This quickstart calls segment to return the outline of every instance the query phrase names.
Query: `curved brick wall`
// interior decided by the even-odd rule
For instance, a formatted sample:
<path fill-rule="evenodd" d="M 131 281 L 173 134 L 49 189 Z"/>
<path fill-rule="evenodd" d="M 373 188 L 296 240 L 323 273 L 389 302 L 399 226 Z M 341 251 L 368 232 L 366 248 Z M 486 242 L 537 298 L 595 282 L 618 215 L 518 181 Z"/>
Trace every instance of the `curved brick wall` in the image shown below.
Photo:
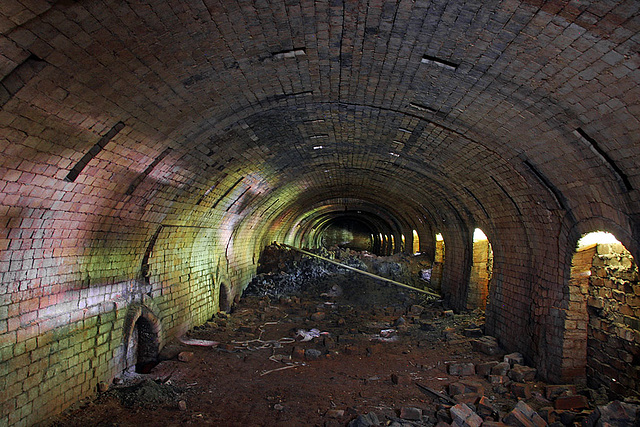
<path fill-rule="evenodd" d="M 633 0 L 616 2 L 387 0 L 361 2 L 176 0 L 136 2 L 94 1 L 2 0 L 0 12 L 0 424 L 29 425 L 93 392 L 98 381 L 108 381 L 130 363 L 126 333 L 131 312 L 143 312 L 160 345 L 219 310 L 221 292 L 230 302 L 254 274 L 260 250 L 272 241 L 302 245 L 314 243 L 313 226 L 343 209 L 366 212 L 410 251 L 412 230 L 419 232 L 421 251 L 435 254 L 434 233 L 442 233 L 447 246 L 441 287 L 447 301 L 458 310 L 465 309 L 472 261 L 472 233 L 477 226 L 487 234 L 495 254 L 486 328 L 509 350 L 519 350 L 549 380 L 575 380 L 585 373 L 573 362 L 568 326 L 581 311 L 570 298 L 569 279 L 575 244 L 580 235 L 600 228 L 614 233 L 636 258 L 640 253 L 640 136 L 640 4 Z"/>

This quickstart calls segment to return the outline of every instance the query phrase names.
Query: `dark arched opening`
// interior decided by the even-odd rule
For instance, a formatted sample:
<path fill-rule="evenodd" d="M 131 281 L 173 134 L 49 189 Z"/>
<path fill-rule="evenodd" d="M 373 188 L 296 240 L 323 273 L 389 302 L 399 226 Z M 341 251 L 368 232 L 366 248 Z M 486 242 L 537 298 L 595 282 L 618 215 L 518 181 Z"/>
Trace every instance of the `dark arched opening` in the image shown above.
<path fill-rule="evenodd" d="M 375 232 L 366 223 L 352 216 L 343 216 L 330 220 L 321 232 L 320 237 L 323 247 L 328 248 L 334 247 L 347 248 L 359 251 L 374 251 L 374 242 L 371 236 Z"/>
<path fill-rule="evenodd" d="M 142 316 L 138 318 L 135 324 L 134 331 L 134 336 L 137 341 L 137 354 L 135 368 L 136 373 L 149 373 L 151 369 L 157 365 L 158 361 L 159 346 L 157 334 L 154 330 L 153 326 L 149 320 Z"/>

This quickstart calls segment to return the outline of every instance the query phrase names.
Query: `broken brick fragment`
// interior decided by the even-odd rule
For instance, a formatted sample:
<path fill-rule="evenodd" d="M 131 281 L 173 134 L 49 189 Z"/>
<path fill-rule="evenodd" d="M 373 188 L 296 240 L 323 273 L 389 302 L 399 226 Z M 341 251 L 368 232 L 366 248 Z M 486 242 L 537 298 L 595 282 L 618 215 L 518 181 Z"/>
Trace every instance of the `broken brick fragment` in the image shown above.
<path fill-rule="evenodd" d="M 524 365 L 524 358 L 522 354 L 517 352 L 513 352 L 515 353 L 511 353 L 504 356 L 504 362 L 509 362 L 510 366 L 519 365 Z"/>
<path fill-rule="evenodd" d="M 537 372 L 538 371 L 534 368 L 518 364 L 515 364 L 511 370 L 509 371 L 508 375 L 512 380 L 517 382 L 532 381 L 534 380 Z"/>
<path fill-rule="evenodd" d="M 402 407 L 400 413 L 400 418 L 408 420 L 417 420 L 415 421 L 421 420 L 422 414 L 422 410 L 418 408 L 414 407 Z"/>
<path fill-rule="evenodd" d="M 569 396 L 576 395 L 576 389 L 575 385 L 547 385 L 545 388 L 545 395 L 548 400 L 553 400 L 560 396 Z"/>
<path fill-rule="evenodd" d="M 555 409 L 560 410 L 569 410 L 584 409 L 589 407 L 588 402 L 586 397 L 581 395 L 575 395 L 571 396 L 561 396 L 556 399 L 554 403 Z"/>
<path fill-rule="evenodd" d="M 519 401 L 514 409 L 503 419 L 504 423 L 510 426 L 523 427 L 545 427 L 547 424 L 542 417 L 523 401 Z"/>
<path fill-rule="evenodd" d="M 525 383 L 512 383 L 511 386 L 511 391 L 514 396 L 518 398 L 521 398 L 528 399 L 532 397 L 530 385 Z"/>
<path fill-rule="evenodd" d="M 497 341 L 494 337 L 488 336 L 484 336 L 477 339 L 472 340 L 471 343 L 473 350 L 479 352 L 489 355 L 494 355 L 499 353 L 500 349 Z"/>
<path fill-rule="evenodd" d="M 477 414 L 466 404 L 462 403 L 453 406 L 450 410 L 451 416 L 453 420 L 453 425 L 469 427 L 478 427 L 482 425 L 483 421 L 481 417 Z"/>
<path fill-rule="evenodd" d="M 497 364 L 491 368 L 491 374 L 494 375 L 506 376 L 510 370 L 510 366 L 508 362 L 502 362 Z"/>
<path fill-rule="evenodd" d="M 484 377 L 488 376 L 491 372 L 491 369 L 499 362 L 493 361 L 489 362 L 488 362 L 477 364 L 476 367 L 476 371 L 477 375 Z"/>
<path fill-rule="evenodd" d="M 193 352 L 189 352 L 183 351 L 178 354 L 178 360 L 182 362 L 189 362 L 193 359 L 194 355 L 194 353 Z"/>
<path fill-rule="evenodd" d="M 449 364 L 448 370 L 450 375 L 466 376 L 475 375 L 475 365 L 470 362 L 466 363 L 455 363 Z"/>
<path fill-rule="evenodd" d="M 488 398 L 481 396 L 477 403 L 476 408 L 478 415 L 485 419 L 488 417 L 495 417 L 498 412 L 496 408 L 492 404 Z"/>

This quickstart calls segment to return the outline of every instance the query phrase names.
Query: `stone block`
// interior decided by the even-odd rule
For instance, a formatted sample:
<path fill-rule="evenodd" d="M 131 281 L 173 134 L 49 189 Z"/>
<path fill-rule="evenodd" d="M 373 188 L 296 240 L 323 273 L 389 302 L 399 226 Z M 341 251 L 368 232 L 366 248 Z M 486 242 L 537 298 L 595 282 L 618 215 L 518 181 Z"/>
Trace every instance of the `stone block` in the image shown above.
<path fill-rule="evenodd" d="M 503 418 L 504 423 L 510 426 L 521 427 L 543 427 L 548 424 L 528 405 L 523 401 L 519 401 L 513 410 Z"/>
<path fill-rule="evenodd" d="M 511 370 L 509 371 L 508 376 L 514 381 L 518 382 L 529 381 L 534 381 L 537 371 L 535 368 L 528 367 L 523 365 L 515 364 Z"/>
<path fill-rule="evenodd" d="M 408 420 L 412 420 L 416 421 L 421 420 L 422 416 L 422 410 L 418 408 L 414 407 L 402 407 L 400 413 L 400 418 Z"/>
<path fill-rule="evenodd" d="M 453 425 L 459 426 L 470 427 L 480 427 L 483 421 L 481 417 L 477 414 L 466 404 L 461 403 L 454 406 L 450 409 L 451 416 L 453 420 Z"/>
<path fill-rule="evenodd" d="M 458 394 L 453 396 L 453 397 L 456 402 L 465 404 L 470 405 L 475 405 L 481 396 L 477 393 L 468 392 L 466 393 Z"/>
<path fill-rule="evenodd" d="M 563 396 L 569 396 L 576 395 L 576 389 L 575 385 L 547 385 L 545 388 L 545 394 L 546 398 L 550 400 L 554 400 L 558 397 Z"/>
<path fill-rule="evenodd" d="M 479 364 L 476 365 L 476 374 L 483 377 L 487 377 L 491 372 L 491 369 L 499 362 L 493 361 L 489 362 L 487 362 Z"/>
<path fill-rule="evenodd" d="M 489 355 L 494 355 L 499 353 L 500 349 L 497 340 L 493 337 L 489 336 L 485 336 L 480 338 L 472 340 L 471 342 L 473 350 L 479 352 Z"/>
<path fill-rule="evenodd" d="M 540 416 L 549 424 L 553 424 L 555 422 L 559 420 L 558 414 L 557 413 L 553 407 L 543 407 L 537 411 Z"/>
<path fill-rule="evenodd" d="M 491 374 L 494 375 L 506 376 L 508 373 L 510 369 L 510 364 L 507 362 L 502 362 L 497 364 L 491 368 Z"/>
<path fill-rule="evenodd" d="M 455 363 L 449 364 L 448 369 L 450 375 L 467 376 L 475 374 L 475 365 L 470 362 L 466 363 Z"/>
<path fill-rule="evenodd" d="M 495 420 L 498 412 L 489 399 L 483 396 L 481 396 L 476 405 L 476 411 L 481 418 L 485 419 L 488 417 L 493 417 Z"/>
<path fill-rule="evenodd" d="M 589 407 L 588 402 L 586 397 L 581 395 L 575 395 L 571 396 L 561 396 L 556 399 L 554 403 L 555 409 L 560 410 L 569 410 L 584 409 Z"/>
<path fill-rule="evenodd" d="M 484 395 L 485 389 L 481 382 L 468 380 L 461 380 L 460 382 L 465 388 L 465 393 L 476 393 L 481 396 Z"/>
<path fill-rule="evenodd" d="M 597 411 L 600 416 L 598 423 L 598 425 L 609 425 L 613 426 L 624 425 L 637 425 L 636 421 L 638 416 L 640 416 L 640 405 L 632 404 L 618 401 L 614 401 L 606 405 L 597 407 Z"/>
<path fill-rule="evenodd" d="M 464 393 L 466 391 L 466 387 L 461 382 L 457 382 L 449 384 L 448 388 L 449 392 L 449 395 L 453 396 Z"/>
<path fill-rule="evenodd" d="M 517 382 L 511 384 L 511 391 L 514 396 L 518 398 L 522 398 L 527 399 L 531 398 L 531 389 L 529 384 L 523 383 L 517 383 Z"/>
<path fill-rule="evenodd" d="M 503 384 L 507 383 L 509 380 L 507 376 L 503 375 L 489 375 L 488 379 L 489 379 L 490 384 L 494 385 Z"/>
<path fill-rule="evenodd" d="M 504 356 L 504 362 L 509 362 L 510 366 L 514 366 L 515 364 L 522 365 L 524 364 L 524 358 L 522 354 L 517 352 L 513 352 L 515 353 L 511 353 Z"/>

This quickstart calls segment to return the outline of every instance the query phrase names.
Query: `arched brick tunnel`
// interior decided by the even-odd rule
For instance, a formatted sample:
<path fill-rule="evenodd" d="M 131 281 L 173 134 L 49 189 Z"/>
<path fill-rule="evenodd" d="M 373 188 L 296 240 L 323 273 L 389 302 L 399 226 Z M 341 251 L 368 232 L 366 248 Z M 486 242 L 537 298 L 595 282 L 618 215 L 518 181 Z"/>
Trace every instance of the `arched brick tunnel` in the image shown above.
<path fill-rule="evenodd" d="M 490 239 L 495 258 L 486 328 L 507 349 L 520 350 L 548 381 L 571 381 L 584 376 L 584 358 L 571 347 L 573 300 L 568 288 L 571 262 L 579 236 L 594 230 L 611 231 L 636 258 L 640 253 L 640 4 L 636 1 L 453 1 L 437 0 L 315 1 L 175 0 L 105 1 L 3 0 L 0 4 L 0 277 L 0 424 L 31 424 L 93 392 L 98 381 L 108 380 L 128 365 L 126 334 L 133 312 L 150 313 L 148 330 L 162 330 L 156 339 L 165 341 L 206 320 L 240 293 L 255 273 L 260 251 L 273 240 L 302 247 L 318 244 L 317 228 L 348 213 L 398 243 L 393 251 L 411 251 L 412 230 L 417 230 L 422 251 L 434 253 L 436 232 L 442 234 L 447 250 L 441 290 L 455 310 L 464 310 L 470 269 L 473 230 L 479 226 Z"/>

